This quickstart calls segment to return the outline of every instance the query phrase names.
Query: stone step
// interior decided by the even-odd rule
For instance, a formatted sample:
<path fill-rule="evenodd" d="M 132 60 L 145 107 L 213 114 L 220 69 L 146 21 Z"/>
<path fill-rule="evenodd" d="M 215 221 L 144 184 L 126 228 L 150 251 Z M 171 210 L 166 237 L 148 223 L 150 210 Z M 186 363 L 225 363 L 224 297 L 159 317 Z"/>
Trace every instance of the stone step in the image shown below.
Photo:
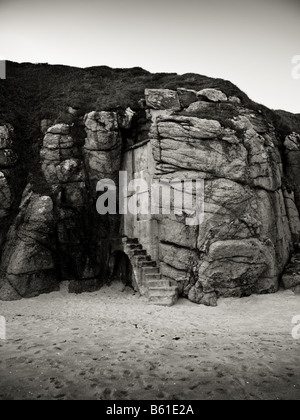
<path fill-rule="evenodd" d="M 143 267 L 142 270 L 144 275 L 151 274 L 155 274 L 159 273 L 159 268 L 157 267 Z"/>
<path fill-rule="evenodd" d="M 169 280 L 162 279 L 159 267 L 157 267 L 156 261 L 152 261 L 147 252 L 139 242 L 137 238 L 130 238 L 124 237 L 123 240 L 124 247 L 130 258 L 131 258 L 138 268 L 141 268 L 143 279 L 148 290 L 146 294 L 149 299 L 149 304 L 164 306 L 172 306 L 177 302 L 179 295 L 179 291 L 177 286 L 172 286 Z"/>
<path fill-rule="evenodd" d="M 149 288 L 149 296 L 152 297 L 171 297 L 177 294 L 178 294 L 178 288 L 175 286 L 171 286 L 167 287 L 153 287 Z"/>
<path fill-rule="evenodd" d="M 142 245 L 140 244 L 128 244 L 127 247 L 128 251 L 136 250 L 140 250 L 142 249 Z"/>
<path fill-rule="evenodd" d="M 142 249 L 140 250 L 133 250 L 132 252 L 134 257 L 135 256 L 145 256 L 147 255 L 147 251 Z"/>
<path fill-rule="evenodd" d="M 175 305 L 178 300 L 178 294 L 168 297 L 162 296 L 154 296 L 156 297 L 150 296 L 149 300 L 149 304 L 152 304 L 158 306 L 170 306 L 168 307 Z"/>
<path fill-rule="evenodd" d="M 168 288 L 170 287 L 170 281 L 168 280 L 161 280 L 163 279 L 158 280 L 154 279 L 155 280 L 148 280 L 147 282 L 148 288 L 165 288 L 163 287 Z"/>
<path fill-rule="evenodd" d="M 125 241 L 125 243 L 130 244 L 137 244 L 138 246 L 139 242 L 137 238 L 127 238 Z"/>
<path fill-rule="evenodd" d="M 146 267 L 156 267 L 156 265 L 157 265 L 155 261 L 146 261 L 141 263 L 143 268 Z"/>
<path fill-rule="evenodd" d="M 140 263 L 144 261 L 147 262 L 147 261 L 151 261 L 151 257 L 146 255 L 137 255 L 139 256 L 134 256 L 133 258 L 136 263 Z"/>
<path fill-rule="evenodd" d="M 154 280 L 160 280 L 161 278 L 161 274 L 159 273 L 151 273 L 153 274 L 149 273 L 151 274 L 145 274 L 145 280 L 149 281 Z"/>

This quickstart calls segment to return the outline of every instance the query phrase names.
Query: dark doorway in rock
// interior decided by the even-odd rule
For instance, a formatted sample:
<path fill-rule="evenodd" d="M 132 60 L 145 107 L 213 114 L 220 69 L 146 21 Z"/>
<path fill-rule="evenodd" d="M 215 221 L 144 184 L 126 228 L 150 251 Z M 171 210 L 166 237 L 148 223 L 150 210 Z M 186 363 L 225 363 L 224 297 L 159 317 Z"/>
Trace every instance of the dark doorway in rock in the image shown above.
<path fill-rule="evenodd" d="M 109 269 L 110 273 L 108 284 L 110 284 L 113 282 L 119 282 L 123 283 L 125 288 L 127 286 L 133 288 L 133 271 L 131 263 L 127 255 L 122 251 L 115 251 L 110 257 L 109 265 Z"/>

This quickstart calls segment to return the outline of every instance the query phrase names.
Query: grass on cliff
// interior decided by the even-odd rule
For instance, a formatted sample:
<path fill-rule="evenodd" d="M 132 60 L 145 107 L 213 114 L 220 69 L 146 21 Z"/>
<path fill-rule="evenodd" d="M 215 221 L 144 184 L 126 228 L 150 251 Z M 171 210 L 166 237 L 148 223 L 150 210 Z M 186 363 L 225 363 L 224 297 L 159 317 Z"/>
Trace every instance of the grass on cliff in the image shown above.
<path fill-rule="evenodd" d="M 40 123 L 42 119 L 48 119 L 54 122 L 62 121 L 68 122 L 71 117 L 66 111 L 67 107 L 71 106 L 79 109 L 79 115 L 84 115 L 87 111 L 98 110 L 112 110 L 118 107 L 125 108 L 129 106 L 134 110 L 138 109 L 138 102 L 144 95 L 144 88 L 162 88 L 175 89 L 179 87 L 193 89 L 198 91 L 204 88 L 214 88 L 222 90 L 227 96 L 238 96 L 241 100 L 243 105 L 256 111 L 261 110 L 268 120 L 273 123 L 282 137 L 293 131 L 300 131 L 300 115 L 294 115 L 282 111 L 274 112 L 250 100 L 248 96 L 230 82 L 220 79 L 215 79 L 195 74 L 178 75 L 174 73 L 162 73 L 152 74 L 138 67 L 130 69 L 114 69 L 104 66 L 87 68 L 85 69 L 56 65 L 7 62 L 7 80 L 0 80 L 0 123 L 6 122 L 10 123 L 15 127 L 16 135 L 15 147 L 23 164 L 23 175 L 18 182 L 22 183 L 20 190 L 26 181 L 26 175 L 30 172 L 34 174 L 38 167 L 39 151 L 42 141 L 42 136 L 40 130 Z M 221 116 L 225 118 L 230 110 L 224 109 Z"/>
<path fill-rule="evenodd" d="M 125 108 L 129 106 L 133 109 L 138 109 L 138 102 L 144 95 L 144 88 L 161 88 L 176 89 L 180 87 L 198 90 L 205 88 L 214 88 L 222 90 L 228 96 L 237 95 L 246 107 L 255 110 L 267 110 L 268 109 L 251 101 L 247 95 L 229 81 L 211 78 L 191 73 L 182 75 L 174 73 L 162 73 L 152 74 L 138 67 L 130 69 L 112 69 L 106 66 L 94 67 L 84 69 L 58 65 L 39 64 L 7 62 L 7 80 L 0 80 L 0 121 L 27 125 L 26 135 L 35 134 L 35 130 L 39 125 L 41 119 L 57 120 L 60 114 L 64 114 L 68 106 L 79 108 L 81 115 L 92 110 L 110 110 L 119 107 Z M 278 111 L 275 115 L 277 119 L 281 120 L 281 124 L 291 127 L 296 131 L 300 131 L 300 116 L 281 111 Z"/>
<path fill-rule="evenodd" d="M 182 75 L 174 73 L 162 73 L 152 74 L 138 67 L 130 69 L 114 69 L 104 66 L 87 68 L 85 69 L 56 65 L 7 62 L 7 80 L 0 80 L 0 122 L 9 122 L 16 126 L 26 126 L 24 141 L 38 133 L 41 119 L 57 120 L 64 117 L 68 106 L 78 107 L 81 115 L 92 110 L 110 110 L 119 107 L 125 108 L 129 106 L 133 109 L 138 109 L 138 102 L 144 95 L 144 88 L 161 88 L 176 89 L 180 87 L 198 90 L 205 88 L 214 88 L 222 90 L 227 96 L 238 96 L 242 101 L 243 105 L 251 109 L 264 111 L 268 119 L 273 119 L 283 132 L 300 131 L 300 116 L 281 111 L 274 112 L 254 102 L 236 86 L 229 81 L 211 78 L 191 73 Z"/>

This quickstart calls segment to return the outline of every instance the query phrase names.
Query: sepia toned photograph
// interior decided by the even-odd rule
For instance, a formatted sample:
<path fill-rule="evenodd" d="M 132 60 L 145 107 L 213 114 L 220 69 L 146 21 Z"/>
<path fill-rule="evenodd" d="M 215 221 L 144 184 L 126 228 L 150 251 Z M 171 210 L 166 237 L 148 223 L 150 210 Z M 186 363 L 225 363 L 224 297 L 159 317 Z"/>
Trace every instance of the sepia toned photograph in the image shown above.
<path fill-rule="evenodd" d="M 132 418 L 168 415 L 200 415 L 200 400 L 300 400 L 300 4 L 298 0 L 84 0 L 0 0 L 0 400 L 98 400 L 101 416 L 128 415 Z"/>

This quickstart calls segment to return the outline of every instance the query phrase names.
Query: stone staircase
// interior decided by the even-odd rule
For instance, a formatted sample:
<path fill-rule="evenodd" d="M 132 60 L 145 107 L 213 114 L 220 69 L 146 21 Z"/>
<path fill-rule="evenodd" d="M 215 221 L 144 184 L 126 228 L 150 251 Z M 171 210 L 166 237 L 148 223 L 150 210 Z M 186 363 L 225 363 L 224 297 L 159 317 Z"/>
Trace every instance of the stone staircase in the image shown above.
<path fill-rule="evenodd" d="M 141 293 L 147 296 L 149 300 L 149 303 L 162 306 L 172 306 L 178 301 L 178 287 L 171 285 L 170 281 L 162 279 L 162 276 L 156 262 L 152 260 L 145 250 L 136 238 L 130 238 L 124 237 L 123 242 L 124 252 L 128 255 L 134 270 L 136 281 Z"/>

